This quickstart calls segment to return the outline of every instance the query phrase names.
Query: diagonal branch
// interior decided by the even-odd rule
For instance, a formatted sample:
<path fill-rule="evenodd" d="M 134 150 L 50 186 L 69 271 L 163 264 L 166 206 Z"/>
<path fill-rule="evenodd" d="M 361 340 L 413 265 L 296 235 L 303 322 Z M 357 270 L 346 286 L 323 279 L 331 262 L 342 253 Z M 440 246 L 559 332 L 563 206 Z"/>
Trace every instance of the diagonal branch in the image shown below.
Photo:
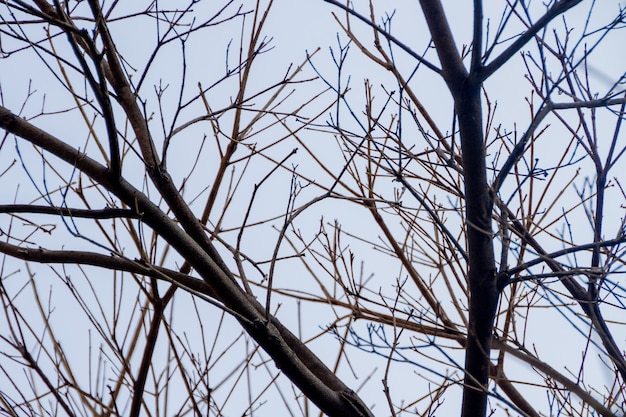
<path fill-rule="evenodd" d="M 550 21 L 582 2 L 582 0 L 559 0 L 534 24 L 524 32 L 506 49 L 490 63 L 482 68 L 479 74 L 480 79 L 484 81 L 500 68 L 519 51 L 531 40 L 532 40 L 539 31 L 545 28 Z"/>
<path fill-rule="evenodd" d="M 612 99 L 604 98 L 585 101 L 580 101 L 556 103 L 546 100 L 543 107 L 536 113 L 530 125 L 520 140 L 515 145 L 499 172 L 491 187 L 491 191 L 492 195 L 496 195 L 500 189 L 511 170 L 524 154 L 527 145 L 542 122 L 552 111 L 557 110 L 574 109 L 589 108 L 589 109 L 619 105 L 626 103 L 626 98 Z"/>
<path fill-rule="evenodd" d="M 436 50 L 442 67 L 441 74 L 455 98 L 460 94 L 463 81 L 467 78 L 468 73 L 463 64 L 461 55 L 459 53 L 448 21 L 442 3 L 438 0 L 419 0 Z"/>
<path fill-rule="evenodd" d="M 131 260 L 125 257 L 114 254 L 106 255 L 92 252 L 63 250 L 50 250 L 42 248 L 30 248 L 14 245 L 0 241 L 0 252 L 15 258 L 27 261 L 48 264 L 74 264 L 94 266 L 111 270 L 120 271 L 152 277 L 170 282 L 196 294 L 203 294 L 210 297 L 214 297 L 212 290 L 203 280 L 176 271 L 150 264 L 137 260 Z"/>
<path fill-rule="evenodd" d="M 412 49 L 387 31 L 384 30 L 372 21 L 353 9 L 335 0 L 323 0 L 345 11 L 360 20 L 375 30 L 383 36 L 419 62 L 437 74 L 441 74 L 441 69 L 437 67 L 422 56 L 418 54 Z"/>

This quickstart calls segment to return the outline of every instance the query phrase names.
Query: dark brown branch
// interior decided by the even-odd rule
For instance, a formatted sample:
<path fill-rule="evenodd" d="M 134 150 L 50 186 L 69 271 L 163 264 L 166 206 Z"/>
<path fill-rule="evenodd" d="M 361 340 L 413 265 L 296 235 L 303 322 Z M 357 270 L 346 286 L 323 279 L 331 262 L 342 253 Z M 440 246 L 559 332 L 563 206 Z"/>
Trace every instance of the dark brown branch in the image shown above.
<path fill-rule="evenodd" d="M 146 337 L 146 345 L 144 349 L 136 380 L 134 382 L 132 399 L 129 416 L 132 417 L 137 417 L 141 415 L 141 406 L 143 402 L 145 392 L 145 384 L 148 377 L 159 332 L 165 306 L 164 300 L 158 299 L 152 304 L 154 311 L 152 316 L 148 333 Z"/>
<path fill-rule="evenodd" d="M 42 214 L 57 215 L 78 218 L 101 219 L 126 218 L 130 218 L 135 219 L 140 218 L 138 214 L 132 210 L 128 209 L 116 208 L 92 209 L 83 209 L 63 207 L 44 206 L 24 204 L 14 204 L 12 205 L 0 205 L 0 213 L 19 213 Z"/>
<path fill-rule="evenodd" d="M 543 120 L 551 111 L 551 106 L 549 103 L 539 110 L 533 119 L 531 124 L 522 137 L 515 145 L 507 159 L 504 163 L 497 176 L 491 186 L 491 192 L 494 197 L 497 195 L 505 180 L 511 170 L 524 154 L 528 143 Z"/>
<path fill-rule="evenodd" d="M 121 169 L 120 152 L 116 126 L 109 94 L 103 61 L 101 54 L 97 52 L 95 46 L 88 36 L 83 36 L 92 51 L 92 60 L 96 67 L 98 77 L 98 81 L 93 87 L 95 93 L 101 106 L 108 136 L 111 166 L 110 167 L 112 178 L 117 178 L 121 176 Z M 110 39 L 108 28 L 104 21 L 101 8 L 97 1 L 90 0 L 89 4 L 92 10 L 96 23 L 99 32 L 103 34 L 108 39 Z"/>
<path fill-rule="evenodd" d="M 203 280 L 169 269 L 147 264 L 139 260 L 132 260 L 116 255 L 105 255 L 93 252 L 61 250 L 50 250 L 42 248 L 27 248 L 10 244 L 5 242 L 0 242 L 0 252 L 18 259 L 45 264 L 74 264 L 95 266 L 111 270 L 122 271 L 165 280 L 188 290 L 211 297 L 215 296 L 210 288 Z"/>
<path fill-rule="evenodd" d="M 485 80 L 505 64 L 512 57 L 521 50 L 521 48 L 534 38 L 537 33 L 546 27 L 547 24 L 555 18 L 582 2 L 582 0 L 559 0 L 534 24 L 530 27 L 522 34 L 505 50 L 489 64 L 483 67 L 479 74 L 481 81 Z"/>
<path fill-rule="evenodd" d="M 473 73 L 481 71 L 482 62 L 481 61 L 482 57 L 483 27 L 483 0 L 474 0 L 473 32 L 472 44 L 471 67 L 470 71 Z"/>

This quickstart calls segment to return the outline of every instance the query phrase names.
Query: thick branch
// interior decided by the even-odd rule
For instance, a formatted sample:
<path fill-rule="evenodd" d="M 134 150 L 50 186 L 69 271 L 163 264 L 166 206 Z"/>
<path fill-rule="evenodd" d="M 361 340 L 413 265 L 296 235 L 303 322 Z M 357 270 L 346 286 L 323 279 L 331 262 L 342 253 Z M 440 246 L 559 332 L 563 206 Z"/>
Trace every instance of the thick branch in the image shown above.
<path fill-rule="evenodd" d="M 459 95 L 462 82 L 467 78 L 468 74 L 463 64 L 462 59 L 456 46 L 452 32 L 441 3 L 439 0 L 419 0 L 437 53 L 442 66 L 442 75 L 455 98 Z"/>
<path fill-rule="evenodd" d="M 74 264 L 95 266 L 111 270 L 127 272 L 166 280 L 186 289 L 212 297 L 215 296 L 210 288 L 203 280 L 169 269 L 147 264 L 142 261 L 135 261 L 116 255 L 105 255 L 93 252 L 62 250 L 51 250 L 40 248 L 27 248 L 0 241 L 0 252 L 18 259 L 45 264 Z"/>
<path fill-rule="evenodd" d="M 483 28 L 483 0 L 474 0 L 474 8 L 473 31 L 471 66 L 471 72 L 474 73 L 481 70 L 482 61 L 481 63 L 482 56 Z"/>
<path fill-rule="evenodd" d="M 126 218 L 130 218 L 134 219 L 139 218 L 138 214 L 132 210 L 128 209 L 116 208 L 92 209 L 83 209 L 64 207 L 45 206 L 24 204 L 12 204 L 10 205 L 0 205 L 0 213 L 21 213 L 42 214 L 57 215 L 78 218 L 101 219 Z"/>
<path fill-rule="evenodd" d="M 540 19 L 523 33 L 505 50 L 489 64 L 485 66 L 479 75 L 480 79 L 484 81 L 506 63 L 513 56 L 520 51 L 524 45 L 534 38 L 537 33 L 546 27 L 548 23 L 558 16 L 562 14 L 582 2 L 582 0 L 560 0 L 555 3 Z"/>
<path fill-rule="evenodd" d="M 626 242 L 626 236 L 621 236 L 614 239 L 606 240 L 573 246 L 568 248 L 542 255 L 542 254 L 537 258 L 510 269 L 505 272 L 511 277 L 533 266 L 549 261 L 553 261 L 557 258 L 568 254 L 595 249 L 616 246 L 625 242 Z M 562 276 L 565 274 L 571 274 L 572 272 L 563 270 L 564 274 L 556 274 L 556 276 Z"/>

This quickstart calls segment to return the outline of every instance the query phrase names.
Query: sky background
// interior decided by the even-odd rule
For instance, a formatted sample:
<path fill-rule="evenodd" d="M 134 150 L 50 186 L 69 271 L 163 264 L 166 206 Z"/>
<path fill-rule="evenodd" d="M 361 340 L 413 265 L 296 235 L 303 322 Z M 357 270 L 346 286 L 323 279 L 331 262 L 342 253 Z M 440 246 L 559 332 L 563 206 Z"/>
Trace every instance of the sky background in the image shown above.
<path fill-rule="evenodd" d="M 332 57 L 347 41 L 332 13 L 343 19 L 343 12 L 321 1 L 296 2 L 276 0 L 265 27 L 269 48 L 255 63 L 248 91 L 259 91 L 281 80 L 291 65 L 305 64 L 298 80 L 312 80 L 296 85 L 279 108 L 297 108 L 318 93 L 320 97 L 302 109 L 299 118 L 318 116 L 320 128 L 299 131 L 300 144 L 269 116 L 257 124 L 238 154 L 243 158 L 253 145 L 260 148 L 287 137 L 263 153 L 277 161 L 299 148 L 286 164 L 300 174 L 302 187 L 294 204 L 296 208 L 321 195 L 333 182 L 301 145 L 305 142 L 330 172 L 337 175 L 345 164 L 343 148 L 324 125 L 335 109 L 324 110 L 335 98 L 318 75 L 333 83 L 338 79 Z M 106 374 L 112 372 L 113 359 L 94 352 L 108 350 L 81 309 L 108 316 L 107 309 L 115 305 L 122 323 L 137 321 L 141 311 L 135 287 L 127 283 L 131 278 L 92 268 L 31 265 L 5 258 L 2 273 L 4 286 L 26 310 L 34 302 L 28 275 L 34 273 L 42 302 L 49 309 L 58 338 L 76 368 L 78 377 L 105 393 Z M 180 43 L 172 42 L 159 51 L 141 88 L 155 138 L 169 129 L 180 97 L 183 103 L 197 95 L 198 84 L 209 87 L 237 63 L 242 20 L 238 18 L 190 37 L 185 46 L 185 73 Z M 217 336 L 215 366 L 209 385 L 222 387 L 214 392 L 218 402 L 226 404 L 224 416 L 242 412 L 242 398 L 256 397 L 277 372 L 263 351 L 253 356 L 254 372 L 241 363 L 253 346 L 232 318 L 223 319 L 220 311 L 180 293 L 170 311 L 182 344 L 201 357 L 211 350 L 210 341 Z M 43 54 L 48 66 L 30 49 L 0 59 L 0 83 L 3 105 L 102 161 L 81 116 L 76 111 L 55 113 L 74 106 L 72 97 L 56 78 L 62 77 L 55 62 Z M 386 245 L 368 212 L 350 201 L 333 199 L 312 205 L 297 220 L 288 237 L 313 242 L 317 231 L 325 231 L 332 242 L 334 231 L 342 230 L 343 255 L 354 254 L 354 276 L 368 281 L 369 296 L 377 302 L 392 299 L 398 287 L 407 277 L 406 271 L 384 249 Z M 593 347 L 583 361 L 579 358 L 588 341 L 584 322 L 578 322 L 583 334 L 570 331 L 575 312 L 565 317 L 553 309 L 529 309 L 519 322 L 520 330 L 547 362 L 574 378 L 580 370 L 599 391 L 612 380 Z M 389 388 L 397 405 L 426 394 L 446 375 L 459 379 L 461 372 L 449 363 L 463 364 L 463 351 L 448 341 L 430 345 L 422 337 L 403 333 L 396 362 L 389 363 Z M 67 178 L 78 179 L 69 166 L 46 165 L 37 151 L 7 135 L 0 149 L 0 171 L 5 185 L 0 190 L 2 204 L 17 202 L 44 204 L 41 194 L 59 188 L 51 197 L 59 205 Z M 210 137 L 215 126 L 203 121 L 184 130 L 170 144 L 168 166 L 177 183 L 188 177 L 184 194 L 199 213 L 216 169 L 218 148 Z M 262 184 L 249 221 L 272 220 L 246 230 L 241 249 L 267 272 L 289 200 L 292 174 L 282 169 Z M 526 101 L 532 96 L 521 56 L 516 56 L 484 85 L 495 112 L 493 135 L 497 126 L 501 132 L 524 132 L 533 117 Z M 276 295 L 271 304 L 280 319 L 305 340 L 326 333 L 311 342 L 312 349 L 331 365 L 336 360 L 338 343 L 325 329 L 346 312 L 313 303 L 300 303 Z M 61 249 L 87 249 L 106 253 L 110 245 L 91 222 L 41 218 L 55 232 L 50 234 L 16 218 L 5 218 L 1 226 L 4 231 L 15 228 L 29 245 Z M 337 371 L 347 384 L 359 392 L 376 415 L 389 415 L 380 380 L 384 377 L 388 349 L 378 348 L 379 355 L 366 352 L 352 347 Z M 343 106 L 344 127 L 360 134 L 357 120 L 363 120 L 365 79 L 372 85 L 378 107 L 386 100 L 384 91 L 398 88 L 392 77 L 361 54 L 352 43 L 341 83 L 351 85 L 348 100 L 356 116 L 351 119 Z M 222 192 L 210 226 L 221 224 L 222 238 L 233 244 L 256 186 L 274 167 L 272 160 L 254 157 L 248 165 L 241 163 L 229 175 L 234 185 L 243 178 L 223 217 L 219 210 L 227 204 Z M 551 184 L 544 204 L 550 234 L 570 233 L 584 244 L 592 238 L 583 207 L 572 214 L 570 227 L 550 223 L 549 216 L 558 218 L 566 204 L 575 201 L 593 172 L 583 163 L 574 186 L 566 181 L 578 167 L 563 171 Z M 155 40 L 155 20 L 141 18 L 111 22 L 112 34 L 130 72 L 134 83 L 149 59 Z M 392 33 L 419 53 L 427 49 L 429 40 L 420 10 L 414 1 L 376 2 L 376 15 L 393 14 Z M 619 30 L 594 52 L 589 67 L 590 80 L 601 98 L 626 69 L 626 57 L 621 52 L 624 35 Z M 421 69 L 409 82 L 444 133 L 453 130 L 451 99 L 441 78 Z M 273 287 L 317 294 L 321 291 L 303 262 L 331 283 L 333 276 L 307 257 L 277 262 Z M 619 1 L 585 2 L 566 15 L 572 39 L 577 39 L 592 4 L 596 6 L 587 24 L 593 28 L 617 13 Z M 536 150 L 537 167 L 553 167 L 569 137 L 554 119 L 553 126 Z M 458 46 L 467 45 L 471 36 L 471 10 L 455 1 L 444 3 Z M 234 76 L 206 92 L 212 110 L 228 107 L 235 95 L 238 80 Z M 619 188 L 614 186 L 606 215 L 607 239 L 619 228 L 624 207 Z M 254 414 L 272 416 L 272 405 L 282 395 L 294 398 L 288 382 L 282 379 L 262 399 L 269 401 Z M 137 187 L 149 190 L 140 161 L 129 152 L 123 172 Z M 541 376 L 516 360 L 507 361 L 507 375 L 542 383 Z M 429 145 L 408 121 L 403 129 L 402 141 L 419 153 Z M 461 389 L 451 388 L 438 412 L 441 416 L 458 413 Z M 382 344 L 380 329 L 358 320 L 353 326 L 354 334 Z M 551 408 L 544 389 L 530 386 L 521 388 L 544 413 Z M 392 202 L 403 189 L 388 177 L 380 180 L 382 196 Z M 171 268 L 181 266 L 181 259 L 158 244 L 155 257 Z M 394 47 L 395 61 L 405 76 L 415 69 L 415 61 Z M 200 99 L 181 111 L 177 126 L 203 112 Z M 491 29 L 497 26 L 504 5 L 485 2 Z M 353 20 L 353 29 L 365 46 L 372 47 L 371 30 Z M 128 251 L 127 256 L 137 257 L 131 239 L 122 231 L 117 247 Z M 47 334 L 38 313 L 27 319 L 36 334 Z M 103 207 L 109 197 L 83 185 L 98 207 Z M 228 135 L 233 112 L 226 112 L 219 120 L 223 138 Z M 545 38 L 564 35 L 564 23 L 557 18 Z M 529 305 L 557 303 L 557 298 L 544 301 L 540 287 Z M 614 330 L 618 345 L 626 343 L 626 329 L 617 324 Z M 59 54 L 73 56 L 60 36 L 54 44 Z M 610 135 L 614 125 L 599 122 L 597 128 L 600 135 Z M 28 25 L 25 30 L 36 39 L 42 36 L 41 27 Z M 2 39 L 2 51 L 12 50 L 15 44 L 5 34 Z M 547 250 L 558 250 L 564 246 L 555 238 L 546 243 Z M 459 215 L 453 212 L 446 216 L 452 228 L 460 223 Z M 518 185 L 510 181 L 502 190 L 513 197 Z M 294 255 L 286 241 L 282 243 L 279 256 Z M 72 287 L 86 299 L 83 306 L 73 300 Z M 87 87 L 69 71 L 77 92 Z M 607 318 L 619 318 L 620 305 L 607 311 Z M 178 2 L 158 2 L 163 11 L 177 6 Z M 237 378 L 246 378 L 251 371 L 250 392 Z M 1 392 L 13 393 L 14 387 L 0 381 Z M 521 30 L 514 18 L 509 29 L 511 36 Z M 227 262 L 234 267 L 231 254 L 219 246 Z M 267 93 L 250 102 L 252 108 L 268 97 Z M 492 147 L 488 161 L 498 162 L 496 149 Z M 0 334 L 7 335 L 5 318 L 0 321 Z M 81 204 L 70 192 L 67 205 Z M 394 231 L 403 236 L 400 221 L 393 223 Z M 558 207 L 550 207 L 550 198 L 560 198 Z M 255 2 L 244 2 L 243 10 L 252 10 Z M 429 50 L 426 57 L 436 63 L 435 51 Z M 297 118 L 288 119 L 290 127 L 301 125 Z M 18 385 L 26 382 L 16 367 Z M 73 287 L 63 284 L 64 276 L 70 276 Z M 539 16 L 542 8 L 536 3 L 533 17 Z M 165 345 L 159 345 L 161 357 L 165 363 Z M 394 331 L 387 326 L 385 336 L 388 341 Z M 291 412 L 298 416 L 297 406 L 290 401 Z M 390 108 L 382 120 L 389 121 L 393 112 Z M 262 278 L 248 265 L 255 281 Z M 443 366 L 433 365 L 431 358 L 443 361 Z M 13 366 L 7 359 L 1 359 L 8 370 Z M 251 120 L 256 113 L 250 111 L 243 120 Z M 197 14 L 212 14 L 211 6 Z M 101 120 L 93 128 L 103 133 Z M 323 248 L 323 242 L 315 241 L 314 249 Z M 407 206 L 418 205 L 405 196 Z M 356 8 L 367 13 L 365 2 Z M 121 121 L 118 130 L 130 130 Z M 179 95 L 181 80 L 185 81 L 183 93 Z M 77 230 L 84 238 L 71 238 Z M 550 61 L 551 71 L 561 71 Z M 537 183 L 538 191 L 549 182 Z M 36 116 L 43 110 L 51 115 Z M 255 289 L 264 300 L 265 292 Z M 527 50 L 536 53 L 534 44 Z"/>

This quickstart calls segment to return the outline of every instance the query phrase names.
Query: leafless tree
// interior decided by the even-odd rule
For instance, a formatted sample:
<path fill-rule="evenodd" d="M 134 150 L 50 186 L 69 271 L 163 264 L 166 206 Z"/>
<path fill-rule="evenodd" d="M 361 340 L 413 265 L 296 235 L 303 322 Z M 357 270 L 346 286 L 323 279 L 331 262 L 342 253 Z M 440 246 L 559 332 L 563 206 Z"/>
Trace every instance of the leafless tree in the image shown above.
<path fill-rule="evenodd" d="M 298 52 L 283 63 L 279 43 L 270 37 L 284 23 L 283 4 L 268 2 L 134 2 L 130 3 L 4 1 L 0 25 L 0 102 L 2 197 L 2 319 L 0 323 L 0 367 L 7 382 L 0 385 L 0 410 L 6 415 L 194 415 L 315 414 L 308 401 L 328 416 L 433 415 L 460 409 L 463 416 L 512 415 L 620 415 L 625 412 L 624 289 L 620 281 L 624 246 L 623 133 L 625 64 L 617 58 L 626 12 L 617 5 L 579 0 L 559 0 L 540 4 L 512 0 L 496 6 L 422 1 L 395 5 L 327 0 L 318 3 L 340 31 L 331 47 Z M 298 23 L 312 17 L 291 15 Z"/>

